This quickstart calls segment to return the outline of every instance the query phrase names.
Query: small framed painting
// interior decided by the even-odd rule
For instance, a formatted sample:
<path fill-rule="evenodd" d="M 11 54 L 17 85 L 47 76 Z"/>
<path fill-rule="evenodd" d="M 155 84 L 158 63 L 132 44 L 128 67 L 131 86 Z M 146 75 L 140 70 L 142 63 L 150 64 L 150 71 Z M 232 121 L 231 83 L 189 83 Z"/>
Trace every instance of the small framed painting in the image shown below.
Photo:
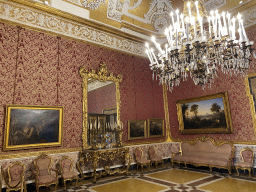
<path fill-rule="evenodd" d="M 146 138 L 146 120 L 129 120 L 128 123 L 128 140 L 130 140 L 141 139 Z"/>
<path fill-rule="evenodd" d="M 163 137 L 164 135 L 164 119 L 150 118 L 152 119 L 147 119 L 148 123 L 148 134 L 149 138 L 159 137 Z"/>

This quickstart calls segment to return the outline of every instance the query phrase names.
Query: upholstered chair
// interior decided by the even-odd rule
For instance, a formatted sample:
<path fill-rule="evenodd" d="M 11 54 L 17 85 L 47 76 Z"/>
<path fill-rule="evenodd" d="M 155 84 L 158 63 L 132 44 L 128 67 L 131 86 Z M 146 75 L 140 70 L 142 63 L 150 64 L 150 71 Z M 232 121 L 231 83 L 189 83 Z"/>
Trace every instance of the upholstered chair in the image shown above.
<path fill-rule="evenodd" d="M 148 150 L 149 154 L 149 155 L 151 162 L 151 167 L 154 162 L 155 165 L 157 169 L 157 166 L 160 162 L 161 163 L 163 168 L 163 163 L 164 163 L 163 159 L 160 155 L 156 154 L 156 152 L 153 146 L 151 146 L 150 148 L 149 146 L 149 152 Z"/>
<path fill-rule="evenodd" d="M 143 167 L 146 166 L 150 167 L 150 160 L 146 159 L 147 158 L 143 157 L 143 152 L 140 148 L 136 148 L 134 151 L 135 159 L 137 163 L 137 169 L 138 171 L 138 167 L 141 166 L 141 172 L 143 172 Z"/>
<path fill-rule="evenodd" d="M 62 159 L 61 159 L 59 164 L 60 164 L 61 177 L 63 181 L 65 188 L 66 190 L 66 181 L 71 181 L 75 179 L 76 179 L 76 184 L 77 186 L 77 182 L 79 178 L 78 176 L 78 172 L 74 171 L 73 168 L 73 162 L 71 158 L 67 156 L 63 156 Z"/>
<path fill-rule="evenodd" d="M 248 147 L 247 147 L 242 150 L 241 149 L 240 155 L 242 159 L 242 162 L 237 162 L 236 165 L 236 169 L 239 177 L 239 173 L 238 169 L 247 170 L 249 171 L 249 175 L 251 178 L 251 170 L 253 170 L 253 163 L 254 155 L 253 150 Z"/>
<path fill-rule="evenodd" d="M 6 192 L 12 191 L 16 191 L 20 190 L 21 192 L 25 191 L 26 192 L 26 184 L 24 179 L 25 165 L 20 162 L 15 162 L 12 164 L 6 169 L 7 173 L 3 170 L 3 167 L 1 167 L 1 170 L 2 176 L 4 179 L 6 186 Z"/>
<path fill-rule="evenodd" d="M 56 190 L 58 183 L 58 170 L 56 169 L 51 168 L 52 160 L 49 156 L 43 153 L 34 160 L 34 164 L 36 168 L 35 175 L 35 179 L 37 192 L 39 192 L 39 187 L 44 186 L 48 187 L 53 184 L 55 184 L 55 190 Z M 56 172 L 52 174 L 51 174 L 53 170 L 53 172 Z"/>

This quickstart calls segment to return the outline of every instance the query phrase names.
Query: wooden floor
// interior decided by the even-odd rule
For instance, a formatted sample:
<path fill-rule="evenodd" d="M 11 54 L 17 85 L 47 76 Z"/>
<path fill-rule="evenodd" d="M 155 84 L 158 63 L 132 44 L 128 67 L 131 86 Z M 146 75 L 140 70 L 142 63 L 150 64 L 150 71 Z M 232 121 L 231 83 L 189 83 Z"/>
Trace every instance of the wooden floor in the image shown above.
<path fill-rule="evenodd" d="M 131 175 L 127 177 L 123 175 L 115 176 L 110 176 L 103 178 L 99 179 L 94 185 L 90 179 L 79 181 L 76 187 L 74 182 L 66 184 L 68 188 L 65 190 L 62 184 L 59 184 L 57 191 L 60 192 L 256 192 L 256 177 L 252 177 L 250 178 L 246 175 L 240 174 L 239 178 L 235 172 L 231 175 L 226 173 L 214 172 L 210 173 L 210 171 L 206 170 L 201 170 L 190 168 L 181 168 L 177 167 L 173 168 L 168 166 L 163 167 L 165 168 L 150 168 L 150 170 L 145 170 L 143 175 L 135 170 L 131 171 Z M 45 192 L 54 191 L 54 187 L 48 188 L 41 187 L 39 192 Z M 36 190 L 31 188 L 30 188 L 28 192 Z"/>

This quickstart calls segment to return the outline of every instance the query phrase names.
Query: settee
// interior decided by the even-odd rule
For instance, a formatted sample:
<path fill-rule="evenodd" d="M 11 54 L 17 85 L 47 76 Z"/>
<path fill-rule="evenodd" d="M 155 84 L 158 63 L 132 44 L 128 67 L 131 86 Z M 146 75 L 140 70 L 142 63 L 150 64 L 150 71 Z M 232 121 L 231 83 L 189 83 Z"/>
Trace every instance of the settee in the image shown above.
<path fill-rule="evenodd" d="M 228 169 L 229 174 L 231 174 L 232 164 L 232 163 L 234 156 L 234 145 L 228 142 L 216 142 L 212 139 L 203 137 L 192 141 L 181 142 L 180 147 L 180 151 L 178 152 L 174 152 L 173 151 L 171 160 L 172 162 L 172 166 L 176 163 L 184 163 L 186 168 L 187 164 L 191 164 L 195 166 L 209 166 L 211 173 L 212 171 L 212 167 Z"/>

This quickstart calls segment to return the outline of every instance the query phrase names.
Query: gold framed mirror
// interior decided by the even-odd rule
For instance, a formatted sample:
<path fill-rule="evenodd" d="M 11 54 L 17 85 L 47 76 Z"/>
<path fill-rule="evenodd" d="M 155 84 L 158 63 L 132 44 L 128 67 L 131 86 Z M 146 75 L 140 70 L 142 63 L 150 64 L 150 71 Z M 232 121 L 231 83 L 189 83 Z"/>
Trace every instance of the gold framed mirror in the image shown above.
<path fill-rule="evenodd" d="M 88 111 L 88 83 L 97 81 L 97 84 L 101 84 L 100 86 L 102 87 L 106 85 L 114 83 L 115 85 L 115 90 L 116 112 L 116 117 L 115 130 L 117 134 L 116 139 L 116 145 L 114 146 L 121 146 L 122 144 L 122 125 L 123 125 L 120 119 L 120 110 L 121 106 L 120 95 L 119 84 L 122 80 L 122 74 L 115 76 L 107 70 L 107 67 L 105 63 L 102 63 L 97 71 L 93 70 L 89 71 L 88 70 L 81 66 L 79 71 L 80 75 L 82 78 L 82 92 L 83 98 L 82 96 L 83 112 L 83 128 L 82 135 L 83 149 L 91 149 L 92 147 L 90 142 L 88 138 L 89 136 L 89 128 L 91 127 L 95 128 L 96 123 L 92 125 L 93 126 L 88 125 L 88 113 L 91 111 Z M 102 113 L 105 109 L 101 109 Z"/>

